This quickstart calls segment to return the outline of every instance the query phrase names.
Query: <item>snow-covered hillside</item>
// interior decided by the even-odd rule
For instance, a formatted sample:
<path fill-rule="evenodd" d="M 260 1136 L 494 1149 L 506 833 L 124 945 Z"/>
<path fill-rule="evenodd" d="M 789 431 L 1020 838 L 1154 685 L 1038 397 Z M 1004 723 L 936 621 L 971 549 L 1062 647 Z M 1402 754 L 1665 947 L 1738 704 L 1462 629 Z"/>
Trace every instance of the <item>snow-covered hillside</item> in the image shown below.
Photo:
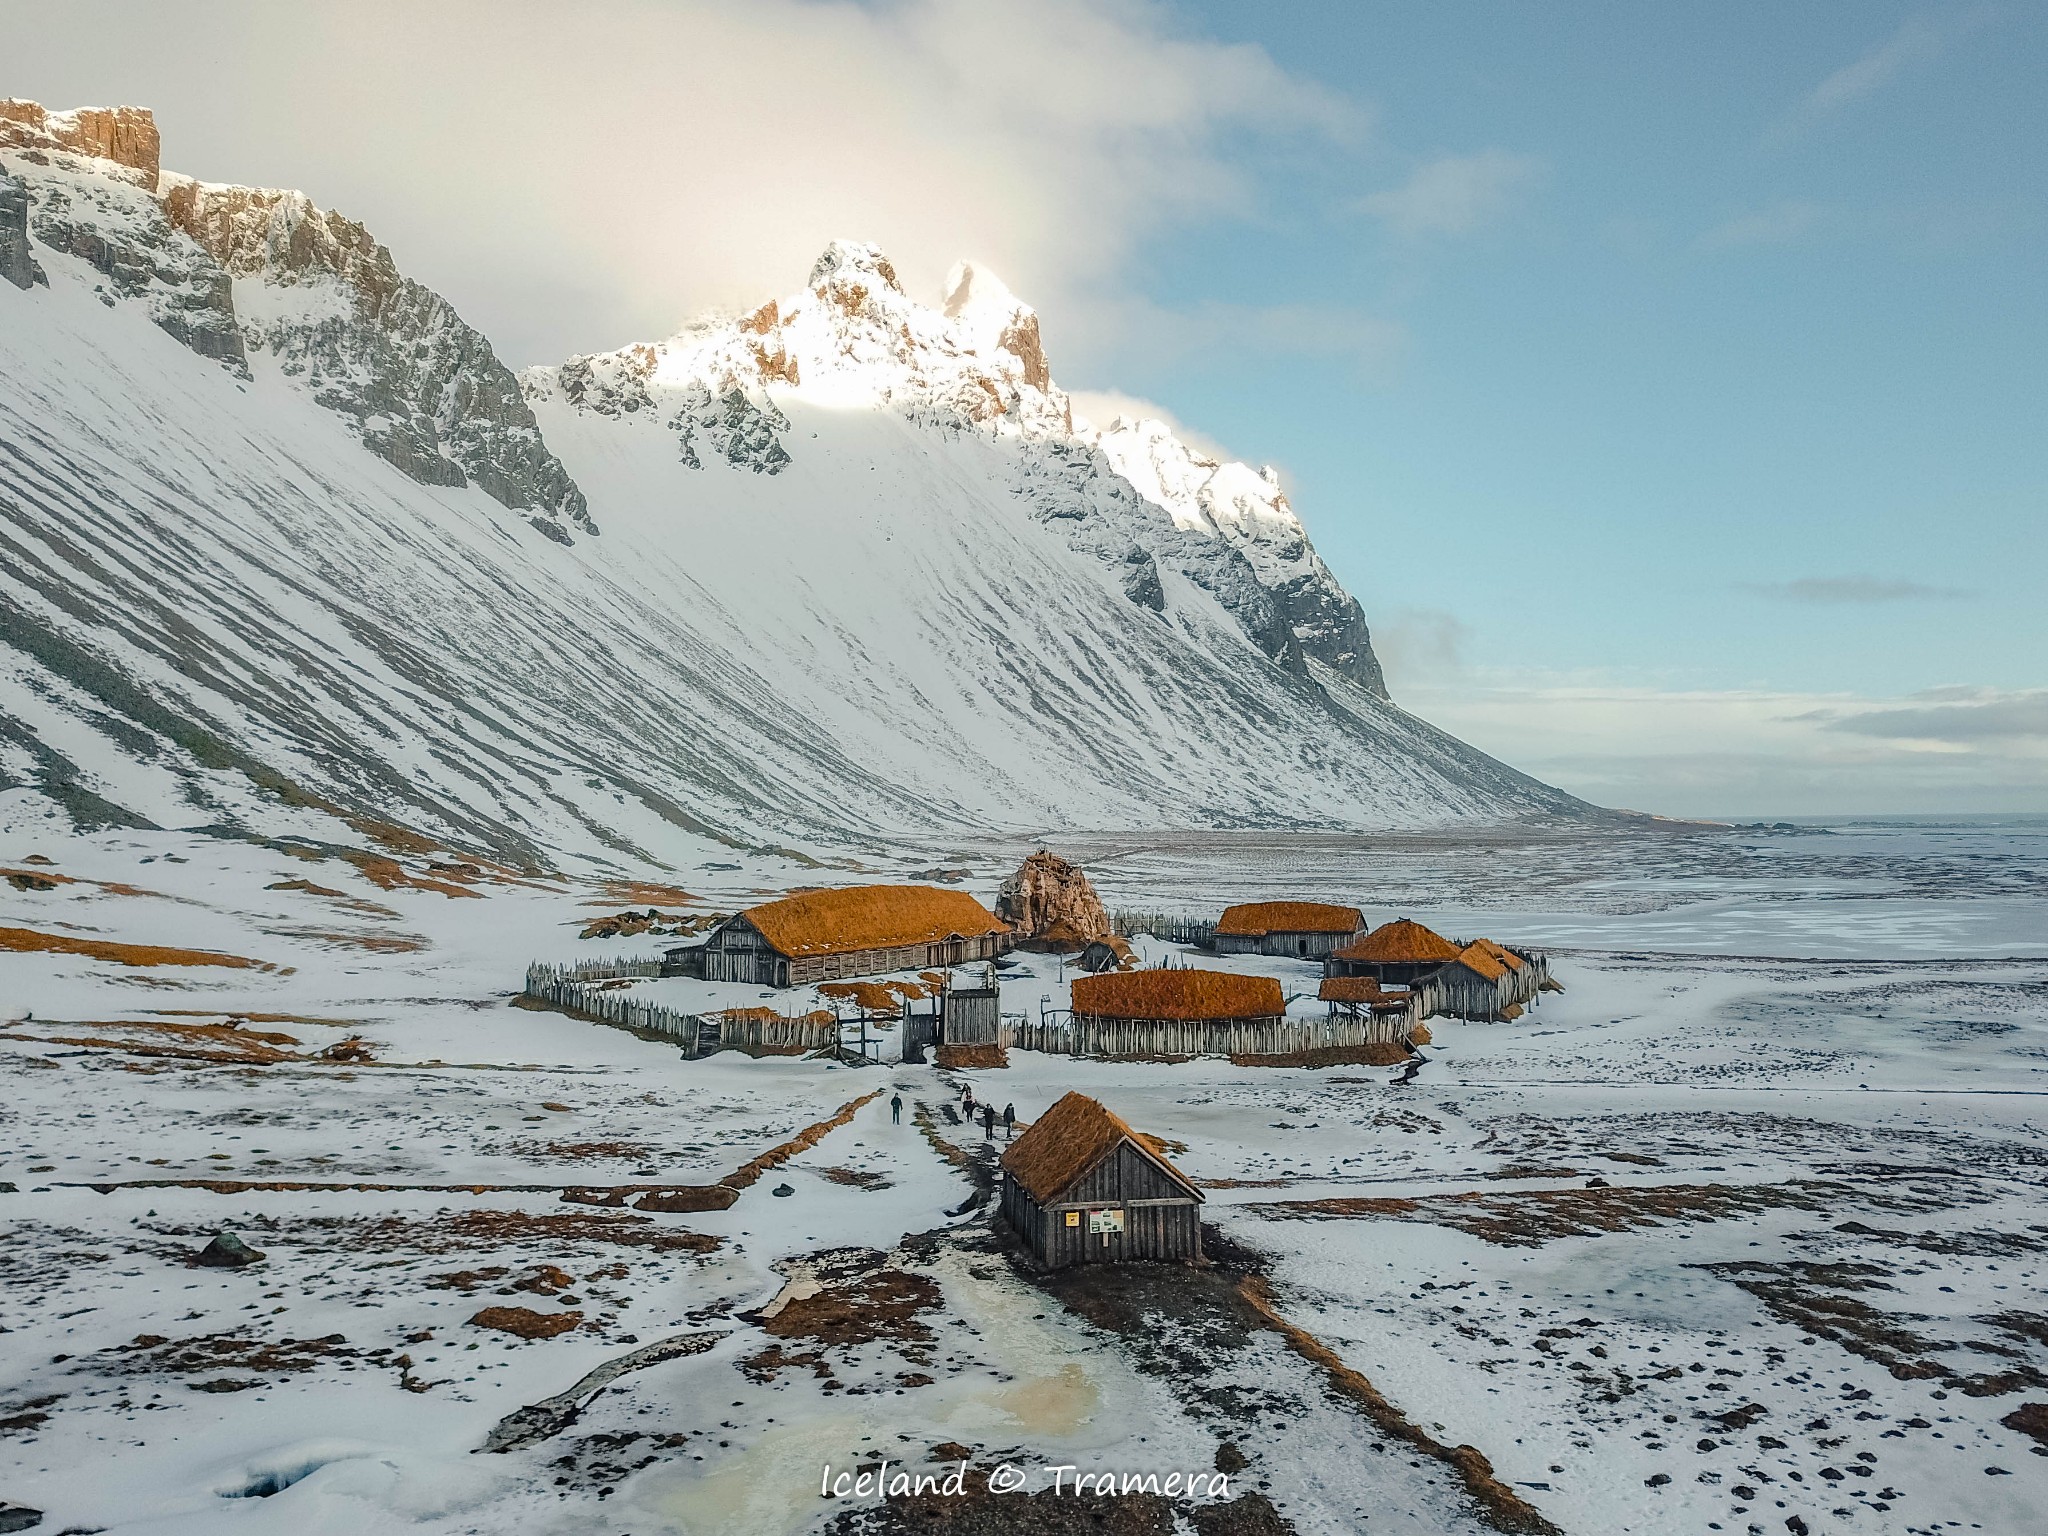
<path fill-rule="evenodd" d="M 50 797 L 83 822 L 282 828 L 325 807 L 378 816 L 515 858 L 673 861 L 721 842 L 825 848 L 891 834 L 991 827 L 1289 824 L 1375 828 L 1591 812 L 1388 704 L 1360 609 L 1321 563 L 1270 475 L 1201 458 L 1155 422 L 1080 423 L 1051 378 L 1033 315 L 986 273 L 962 266 L 938 307 L 912 302 L 872 247 L 835 244 L 794 297 L 651 344 L 513 376 L 445 300 L 405 278 L 365 230 L 296 194 L 202 184 L 160 170 L 154 123 L 136 109 L 60 114 L 0 105 L 0 789 Z"/>

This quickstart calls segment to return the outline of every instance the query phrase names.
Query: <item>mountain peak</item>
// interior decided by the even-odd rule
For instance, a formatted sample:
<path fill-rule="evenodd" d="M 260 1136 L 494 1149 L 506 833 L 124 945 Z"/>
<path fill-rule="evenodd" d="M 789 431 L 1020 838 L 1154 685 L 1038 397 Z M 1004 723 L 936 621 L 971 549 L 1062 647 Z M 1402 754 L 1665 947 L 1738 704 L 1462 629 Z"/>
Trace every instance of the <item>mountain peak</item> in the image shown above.
<path fill-rule="evenodd" d="M 807 285 L 815 290 L 843 278 L 854 279 L 869 278 L 878 279 L 888 288 L 900 294 L 903 290 L 893 265 L 879 247 L 867 242 L 841 239 L 832 241 L 813 264 Z"/>

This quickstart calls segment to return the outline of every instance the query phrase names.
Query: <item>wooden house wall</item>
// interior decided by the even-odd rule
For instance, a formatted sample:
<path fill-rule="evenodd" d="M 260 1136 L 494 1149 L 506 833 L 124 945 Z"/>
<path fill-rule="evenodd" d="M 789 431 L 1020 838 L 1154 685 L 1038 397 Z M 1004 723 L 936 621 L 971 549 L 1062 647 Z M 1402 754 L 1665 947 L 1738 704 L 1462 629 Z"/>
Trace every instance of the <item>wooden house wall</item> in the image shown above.
<path fill-rule="evenodd" d="M 1143 1260 L 1186 1261 L 1201 1257 L 1199 1204 L 1187 1190 L 1126 1141 L 1042 1206 L 1006 1174 L 1000 1203 L 1004 1217 L 1048 1267 L 1063 1268 L 1073 1264 Z M 1122 1209 L 1124 1232 L 1094 1235 L 1088 1231 L 1087 1210 Z M 1066 1213 L 1073 1209 L 1081 1214 L 1077 1226 L 1066 1226 Z"/>
<path fill-rule="evenodd" d="M 992 1045 L 1000 1043 L 999 991 L 978 988 L 949 991 L 945 996 L 943 1029 L 944 1043 L 950 1045 Z"/>
<path fill-rule="evenodd" d="M 1366 962 L 1346 960 L 1332 956 L 1325 961 L 1325 974 L 1332 977 L 1349 976 L 1364 976 L 1376 979 L 1384 986 L 1410 986 L 1441 969 L 1443 962 Z"/>
<path fill-rule="evenodd" d="M 1006 946 L 1007 935 L 1001 934 L 811 956 L 785 956 L 773 948 L 759 931 L 742 916 L 724 923 L 708 937 L 701 951 L 701 973 L 705 979 L 779 987 L 814 985 L 821 982 L 907 970 L 941 967 L 997 958 Z"/>
<path fill-rule="evenodd" d="M 1323 959 L 1334 950 L 1350 943 L 1358 937 L 1356 932 L 1344 934 L 1327 932 L 1275 931 L 1260 935 L 1229 935 L 1218 933 L 1212 942 L 1215 952 L 1225 954 L 1260 954 L 1279 957 Z"/>

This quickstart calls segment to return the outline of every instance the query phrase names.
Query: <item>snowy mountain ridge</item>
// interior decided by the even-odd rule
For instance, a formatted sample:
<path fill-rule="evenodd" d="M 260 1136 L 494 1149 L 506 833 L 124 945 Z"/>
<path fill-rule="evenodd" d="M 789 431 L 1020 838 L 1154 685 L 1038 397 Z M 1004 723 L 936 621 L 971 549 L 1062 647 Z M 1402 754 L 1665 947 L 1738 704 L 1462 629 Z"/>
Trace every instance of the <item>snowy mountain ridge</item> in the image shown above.
<path fill-rule="evenodd" d="M 1116 419 L 1099 428 L 1076 420 L 1071 402 L 1052 380 L 1036 314 L 985 268 L 963 261 L 950 272 L 939 307 L 921 305 L 906 294 L 888 257 L 871 244 L 841 240 L 819 256 L 804 289 L 740 316 L 706 318 L 670 339 L 524 371 L 528 399 L 615 417 L 654 412 L 677 436 L 681 461 L 700 469 L 707 455 L 758 473 L 776 474 L 791 461 L 787 420 L 775 400 L 794 397 L 828 408 L 886 410 L 922 428 L 987 436 L 1008 448 L 1013 488 L 1077 549 L 1114 569 L 1131 599 L 1159 611 L 1161 560 L 1216 597 L 1268 657 L 1305 678 L 1311 656 L 1384 698 L 1384 685 L 1362 611 L 1318 557 L 1271 471 L 1207 458 L 1178 440 L 1162 421 Z"/>
<path fill-rule="evenodd" d="M 356 225 L 298 193 L 202 184 L 160 169 L 153 120 L 137 109 L 62 114 L 10 101 L 0 117 L 0 597 L 0 803 L 60 806 L 79 823 L 313 830 L 333 811 L 378 817 L 526 863 L 680 864 L 727 846 L 832 849 L 973 828 L 1283 825 L 1409 827 L 1594 813 L 1388 704 L 1359 607 L 1323 567 L 1270 474 L 1196 455 L 1157 422 L 1079 422 L 1048 368 L 1035 316 L 985 271 L 962 265 L 937 307 L 914 303 L 872 246 L 833 244 L 798 294 L 672 337 L 513 376 L 484 339 Z"/>

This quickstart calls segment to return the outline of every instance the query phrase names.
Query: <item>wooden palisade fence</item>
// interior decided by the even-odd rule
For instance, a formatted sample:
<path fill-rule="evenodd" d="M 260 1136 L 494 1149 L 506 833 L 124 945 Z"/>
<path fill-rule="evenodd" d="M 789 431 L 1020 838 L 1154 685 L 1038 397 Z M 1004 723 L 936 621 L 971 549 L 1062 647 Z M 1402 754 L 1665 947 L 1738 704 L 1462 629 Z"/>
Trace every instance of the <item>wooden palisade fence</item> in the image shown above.
<path fill-rule="evenodd" d="M 626 989 L 606 988 L 604 982 L 657 977 L 662 963 L 657 959 L 600 961 L 558 966 L 537 962 L 528 966 L 524 995 L 611 1024 L 674 1038 L 692 1059 L 722 1048 L 735 1048 L 752 1053 L 791 1054 L 838 1046 L 838 1021 L 686 1012 L 632 997 Z"/>

